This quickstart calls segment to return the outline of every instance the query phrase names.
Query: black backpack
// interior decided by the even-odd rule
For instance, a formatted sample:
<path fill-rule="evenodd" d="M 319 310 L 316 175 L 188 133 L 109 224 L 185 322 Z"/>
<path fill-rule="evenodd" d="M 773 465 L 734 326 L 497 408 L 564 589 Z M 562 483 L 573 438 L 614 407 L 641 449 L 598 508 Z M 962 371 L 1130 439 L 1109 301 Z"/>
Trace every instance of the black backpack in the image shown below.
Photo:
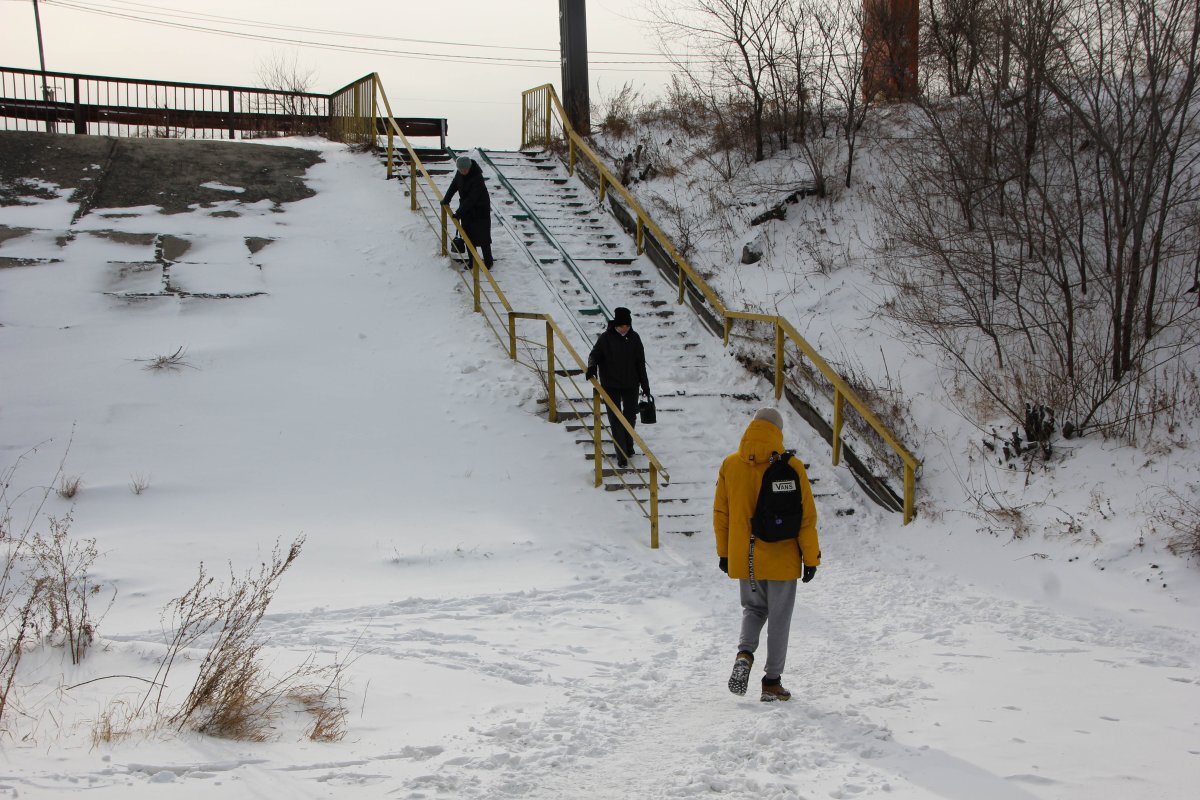
<path fill-rule="evenodd" d="M 751 520 L 751 530 L 754 537 L 767 542 L 775 542 L 798 538 L 803 517 L 803 499 L 800 479 L 798 473 L 788 462 L 794 455 L 794 451 L 786 451 L 781 454 L 773 454 L 771 462 L 763 474 L 762 483 L 755 510 Z"/>

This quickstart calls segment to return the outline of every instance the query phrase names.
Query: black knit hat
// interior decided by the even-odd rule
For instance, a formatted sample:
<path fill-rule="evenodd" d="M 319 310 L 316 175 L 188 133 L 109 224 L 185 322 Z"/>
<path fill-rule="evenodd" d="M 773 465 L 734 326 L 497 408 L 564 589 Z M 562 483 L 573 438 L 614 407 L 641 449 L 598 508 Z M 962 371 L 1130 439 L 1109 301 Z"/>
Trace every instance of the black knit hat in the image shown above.
<path fill-rule="evenodd" d="M 614 309 L 613 326 L 632 325 L 632 316 L 630 310 L 624 307 L 618 307 Z"/>

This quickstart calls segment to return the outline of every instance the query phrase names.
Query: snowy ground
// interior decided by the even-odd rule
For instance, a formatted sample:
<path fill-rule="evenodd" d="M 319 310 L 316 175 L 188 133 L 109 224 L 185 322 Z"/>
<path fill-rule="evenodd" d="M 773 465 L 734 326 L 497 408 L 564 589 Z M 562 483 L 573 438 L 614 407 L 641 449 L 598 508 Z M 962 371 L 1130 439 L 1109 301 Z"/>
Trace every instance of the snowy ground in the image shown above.
<path fill-rule="evenodd" d="M 739 615 L 734 585 L 717 571 L 711 538 L 672 538 L 649 551 L 644 519 L 591 485 L 591 469 L 560 431 L 535 416 L 537 392 L 527 373 L 506 363 L 426 229 L 369 157 L 310 140 L 327 159 L 308 173 L 317 195 L 283 210 L 239 206 L 232 186 L 228 206 L 163 217 L 150 207 L 82 218 L 70 243 L 56 245 L 74 210 L 63 200 L 0 210 L 0 224 L 36 230 L 0 244 L 0 256 L 62 258 L 60 263 L 0 270 L 0 465 L 21 462 L 16 482 L 45 484 L 59 467 L 83 483 L 73 502 L 50 496 L 49 514 L 73 513 L 72 533 L 98 542 L 97 580 L 117 593 L 89 658 L 72 668 L 59 650 L 36 653 L 20 676 L 23 716 L 0 750 L 0 796 L 181 797 L 620 798 L 645 797 L 1100 799 L 1192 797 L 1200 760 L 1200 579 L 1152 539 L 1135 553 L 1099 550 L 1070 536 L 1022 539 L 983 534 L 957 517 L 927 513 L 909 527 L 865 504 L 855 517 L 822 516 L 823 567 L 799 599 L 786 678 L 794 702 L 768 705 L 725 691 Z M 300 721 L 281 719 L 275 741 L 249 745 L 188 734 L 138 733 L 116 744 L 93 745 L 90 727 L 114 699 L 141 697 L 143 686 L 122 677 L 64 689 L 103 675 L 151 676 L 161 649 L 160 609 L 190 584 L 198 564 L 244 570 L 301 533 L 308 541 L 264 623 L 272 659 L 287 666 L 316 651 L 325 659 L 350 657 L 349 734 L 335 745 L 303 741 Z M 242 299 L 121 298 L 107 293 L 142 290 L 146 275 L 116 266 L 150 261 L 146 246 L 91 235 L 89 228 L 176 235 L 198 241 L 178 279 L 196 292 L 266 292 Z M 1110 482 L 1139 475 L 1139 454 L 1089 443 L 1089 458 Z M 173 372 L 147 371 L 143 361 L 184 347 L 190 366 Z M 825 445 L 797 430 L 786 437 L 826 461 Z M 954 480 L 941 466 L 925 475 L 934 486 Z M 245 236 L 275 240 L 250 255 Z M 1076 502 L 1092 488 L 1082 483 L 1065 493 Z M 1119 503 L 1146 488 L 1132 485 L 1115 494 Z M 723 420 L 695 419 L 697 429 L 718 428 Z"/>

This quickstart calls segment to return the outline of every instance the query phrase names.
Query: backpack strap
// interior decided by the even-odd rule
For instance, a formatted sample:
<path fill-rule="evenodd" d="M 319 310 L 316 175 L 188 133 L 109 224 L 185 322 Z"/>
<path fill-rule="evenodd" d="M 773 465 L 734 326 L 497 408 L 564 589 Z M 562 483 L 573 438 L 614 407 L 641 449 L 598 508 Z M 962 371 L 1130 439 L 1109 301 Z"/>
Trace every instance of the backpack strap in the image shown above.
<path fill-rule="evenodd" d="M 753 526 L 751 526 L 748 562 L 750 587 L 752 592 L 757 592 L 758 585 L 755 574 L 755 552 L 756 538 L 753 532 Z M 786 450 L 782 453 L 773 451 L 768 462 L 768 469 L 781 459 L 785 463 L 795 452 Z M 760 503 L 761 501 L 761 491 L 760 493 Z"/>

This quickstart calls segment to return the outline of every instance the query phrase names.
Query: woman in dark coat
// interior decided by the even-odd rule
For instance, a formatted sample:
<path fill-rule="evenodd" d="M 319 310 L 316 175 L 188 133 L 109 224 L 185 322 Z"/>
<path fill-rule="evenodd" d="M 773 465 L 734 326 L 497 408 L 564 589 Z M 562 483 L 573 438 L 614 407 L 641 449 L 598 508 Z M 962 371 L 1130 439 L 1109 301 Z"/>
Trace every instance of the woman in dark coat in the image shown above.
<path fill-rule="evenodd" d="M 649 397 L 650 393 L 643 344 L 638 334 L 632 330 L 631 312 L 628 308 L 619 307 L 614 310 L 614 317 L 603 334 L 599 337 L 589 356 L 586 378 L 591 379 L 599 373 L 600 384 L 619 407 L 622 414 L 632 427 L 637 419 L 639 389 Z M 617 410 L 610 407 L 608 411 L 610 425 L 616 448 L 616 458 L 619 466 L 624 467 L 633 451 L 633 438 L 617 418 Z"/>
<path fill-rule="evenodd" d="M 459 206 L 455 214 L 468 238 L 479 252 L 489 270 L 492 268 L 490 197 L 479 165 L 468 156 L 462 155 L 456 161 L 457 171 L 442 201 L 442 205 L 448 205 L 455 194 L 459 194 Z"/>

